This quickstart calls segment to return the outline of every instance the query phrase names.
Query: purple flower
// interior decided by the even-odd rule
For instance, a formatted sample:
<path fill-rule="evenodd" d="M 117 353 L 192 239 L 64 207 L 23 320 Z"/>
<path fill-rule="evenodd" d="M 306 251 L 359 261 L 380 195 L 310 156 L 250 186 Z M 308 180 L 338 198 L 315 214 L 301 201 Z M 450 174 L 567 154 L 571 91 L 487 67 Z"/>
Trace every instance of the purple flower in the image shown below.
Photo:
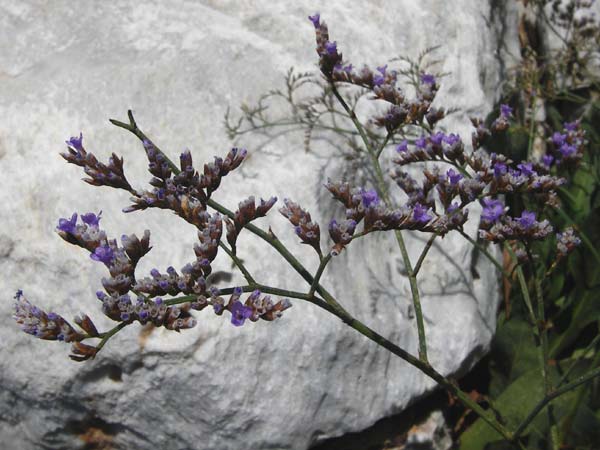
<path fill-rule="evenodd" d="M 98 228 L 100 219 L 101 219 L 101 215 L 102 211 L 100 211 L 97 215 L 93 213 L 88 213 L 81 215 L 81 218 L 83 222 L 89 226 L 93 227 Z"/>
<path fill-rule="evenodd" d="M 231 323 L 235 326 L 241 326 L 244 324 L 245 320 L 251 317 L 253 313 L 253 309 L 251 307 L 243 305 L 241 302 L 237 301 L 232 304 L 231 308 L 231 312 L 232 316 L 231 319 Z"/>
<path fill-rule="evenodd" d="M 427 73 L 422 73 L 420 77 L 420 80 L 422 84 L 430 85 L 431 86 L 435 85 L 436 81 L 435 77 L 431 74 Z"/>
<path fill-rule="evenodd" d="M 425 149 L 427 145 L 427 140 L 425 136 L 422 136 L 417 139 L 416 138 L 415 144 L 418 148 Z"/>
<path fill-rule="evenodd" d="M 553 142 L 555 146 L 559 147 L 563 145 L 565 142 L 567 136 L 565 135 L 567 134 L 562 134 L 558 132 L 555 132 L 552 137 L 552 142 Z"/>
<path fill-rule="evenodd" d="M 113 250 L 107 245 L 99 245 L 90 256 L 93 260 L 97 261 L 102 262 L 108 266 L 112 261 L 114 256 Z"/>
<path fill-rule="evenodd" d="M 496 199 L 484 198 L 483 201 L 484 207 L 481 215 L 482 219 L 486 222 L 492 223 L 498 221 L 505 211 L 505 207 L 502 201 Z"/>
<path fill-rule="evenodd" d="M 536 216 L 534 212 L 527 211 L 523 211 L 520 218 L 517 219 L 518 223 L 524 228 L 526 229 L 530 228 L 535 224 L 536 220 Z"/>
<path fill-rule="evenodd" d="M 501 104 L 500 109 L 500 113 L 504 118 L 508 118 L 512 117 L 513 111 L 511 107 L 509 105 L 505 104 Z"/>
<path fill-rule="evenodd" d="M 408 142 L 407 140 L 403 140 L 396 148 L 396 151 L 399 153 L 403 153 L 408 151 Z"/>
<path fill-rule="evenodd" d="M 388 65 L 386 63 L 384 66 L 380 66 L 376 68 L 381 74 L 383 76 L 385 76 Z"/>
<path fill-rule="evenodd" d="M 573 250 L 577 246 L 581 244 L 580 238 L 576 235 L 574 229 L 571 227 L 567 227 L 564 232 L 557 234 L 557 249 L 560 256 L 565 256 Z"/>
<path fill-rule="evenodd" d="M 520 169 L 521 173 L 526 176 L 530 176 L 537 175 L 537 174 L 534 169 L 533 171 L 533 167 L 532 163 L 521 163 L 517 165 L 518 169 Z"/>
<path fill-rule="evenodd" d="M 554 159 L 554 157 L 553 156 L 549 154 L 545 154 L 542 158 L 542 161 L 544 165 L 548 168 L 550 168 Z"/>
<path fill-rule="evenodd" d="M 452 169 L 447 170 L 447 176 L 450 183 L 453 186 L 457 185 L 460 180 L 463 179 L 463 176 Z"/>
<path fill-rule="evenodd" d="M 435 145 L 441 145 L 444 140 L 446 139 L 446 135 L 442 132 L 437 132 L 430 136 L 430 138 L 431 142 Z"/>
<path fill-rule="evenodd" d="M 575 132 L 579 126 L 579 121 L 575 120 L 577 121 L 575 121 L 568 123 L 564 123 L 563 125 L 566 130 L 571 132 Z"/>
<path fill-rule="evenodd" d="M 576 146 L 565 143 L 560 147 L 560 151 L 563 156 L 563 157 L 567 157 L 571 156 L 577 152 L 577 150 Z"/>
<path fill-rule="evenodd" d="M 500 177 L 506 174 L 507 172 L 507 168 L 506 164 L 503 163 L 498 161 L 497 163 L 496 161 L 493 167 L 495 177 Z"/>
<path fill-rule="evenodd" d="M 79 151 L 83 150 L 82 143 L 82 134 L 81 132 L 79 138 L 75 137 L 71 137 L 68 141 L 65 141 L 68 146 L 73 148 L 75 150 Z"/>
<path fill-rule="evenodd" d="M 60 231 L 66 232 L 67 233 L 74 234 L 76 229 L 77 215 L 76 213 L 73 213 L 71 219 L 60 218 L 58 224 L 57 229 Z"/>
<path fill-rule="evenodd" d="M 331 55 L 335 55 L 337 52 L 337 43 L 335 42 L 327 41 L 325 44 L 325 48 L 328 54 Z"/>
<path fill-rule="evenodd" d="M 432 217 L 428 213 L 428 209 L 419 203 L 414 204 L 413 213 L 413 219 L 417 222 L 422 223 L 426 223 L 430 221 Z"/>
<path fill-rule="evenodd" d="M 457 134 L 452 133 L 450 134 L 444 138 L 444 142 L 449 145 L 452 146 L 453 146 L 459 143 L 460 141 L 460 136 Z"/>
<path fill-rule="evenodd" d="M 362 202 L 365 209 L 369 208 L 371 206 L 376 206 L 379 202 L 379 198 L 377 192 L 373 189 L 369 190 L 365 190 L 363 188 L 361 191 Z"/>
<path fill-rule="evenodd" d="M 312 16 L 308 16 L 308 18 L 313 24 L 316 29 L 320 28 L 320 14 L 318 13 L 316 13 Z"/>
<path fill-rule="evenodd" d="M 384 76 L 383 76 L 379 74 L 375 74 L 373 77 L 373 83 L 375 86 L 379 86 L 383 85 L 385 80 Z"/>

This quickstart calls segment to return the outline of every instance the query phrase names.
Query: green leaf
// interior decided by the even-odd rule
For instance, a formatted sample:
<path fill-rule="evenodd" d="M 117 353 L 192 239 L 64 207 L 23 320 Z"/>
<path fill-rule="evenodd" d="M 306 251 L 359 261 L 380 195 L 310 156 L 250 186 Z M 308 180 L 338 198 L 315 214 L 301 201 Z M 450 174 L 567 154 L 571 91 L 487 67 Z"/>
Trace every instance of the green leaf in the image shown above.
<path fill-rule="evenodd" d="M 503 393 L 498 397 L 494 403 L 495 406 L 508 421 L 508 425 L 510 429 L 515 429 L 521 421 L 525 419 L 530 410 L 543 398 L 543 384 L 540 379 L 540 371 L 536 368 L 525 373 L 507 387 Z M 488 444 L 502 440 L 502 436 L 480 418 L 479 418 L 460 436 L 460 450 L 482 450 L 487 448 Z"/>
<path fill-rule="evenodd" d="M 550 354 L 551 358 L 557 358 L 561 352 L 574 342 L 584 328 L 590 324 L 600 319 L 600 301 L 598 293 L 590 291 L 584 291 L 580 299 L 576 302 L 572 316 L 568 328 L 555 338 L 552 342 L 550 348 Z"/>

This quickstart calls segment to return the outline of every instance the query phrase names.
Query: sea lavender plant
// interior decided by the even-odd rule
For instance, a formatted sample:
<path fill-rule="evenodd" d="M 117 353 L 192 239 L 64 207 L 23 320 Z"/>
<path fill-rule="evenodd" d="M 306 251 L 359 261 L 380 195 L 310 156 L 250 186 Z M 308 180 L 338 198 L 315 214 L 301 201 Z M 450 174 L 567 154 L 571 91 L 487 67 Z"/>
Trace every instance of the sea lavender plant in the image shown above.
<path fill-rule="evenodd" d="M 91 259 L 106 266 L 109 276 L 100 280 L 104 289 L 96 293 L 103 313 L 117 324 L 107 332 L 98 332 L 88 315 L 74 319 L 81 332 L 56 313 L 46 313 L 28 302 L 20 290 L 15 297 L 15 319 L 25 332 L 40 338 L 72 343 L 72 360 L 81 361 L 96 357 L 107 341 L 133 322 L 179 331 L 197 325 L 193 313 L 210 305 L 217 316 L 227 311 L 233 326 L 242 326 L 248 321 L 279 319 L 291 305 L 287 297 L 307 301 L 332 313 L 352 328 L 431 377 L 490 426 L 503 439 L 523 449 L 525 431 L 538 412 L 558 396 L 600 375 L 598 368 L 575 380 L 554 388 L 548 373 L 547 329 L 539 280 L 533 280 L 537 310 L 532 307 L 527 283 L 521 283 L 531 314 L 532 331 L 539 343 L 540 366 L 547 394 L 518 425 L 509 422 L 502 411 L 484 408 L 453 381 L 436 371 L 429 359 L 417 277 L 433 241 L 450 233 L 460 233 L 498 265 L 481 243 L 473 241 L 462 229 L 469 216 L 469 206 L 480 204 L 483 208 L 478 237 L 528 255 L 517 262 L 534 266 L 534 242 L 553 236 L 554 227 L 529 209 L 514 210 L 503 203 L 504 195 L 519 195 L 542 205 L 557 205 L 556 190 L 567 181 L 552 170 L 553 164 L 578 164 L 587 141 L 578 121 L 568 124 L 553 137 L 554 151 L 544 161 L 513 161 L 499 154 L 489 153 L 482 148 L 487 139 L 510 128 L 514 110 L 504 104 L 489 130 L 481 119 L 473 118 L 474 131 L 468 144 L 458 135 L 436 128 L 447 112 L 431 105 L 440 86 L 440 76 L 417 68 L 412 78 L 416 95 L 410 99 L 398 85 L 399 70 L 392 70 L 387 63 L 373 70 L 365 65 L 360 70 L 344 58 L 336 41 L 331 41 L 327 25 L 317 13 L 309 18 L 315 28 L 317 53 L 324 91 L 322 99 L 336 99 L 349 128 L 334 129 L 353 142 L 352 147 L 373 174 L 370 185 L 356 184 L 343 180 L 328 180 L 325 187 L 344 210 L 344 215 L 329 219 L 329 241 L 321 242 L 320 226 L 303 207 L 286 198 L 278 211 L 290 221 L 298 238 L 316 251 L 320 264 L 314 275 L 270 232 L 258 227 L 251 222 L 268 214 L 278 199 L 261 200 L 257 207 L 254 196 L 242 201 L 235 213 L 214 200 L 211 195 L 221 187 L 223 179 L 242 164 L 248 152 L 233 147 L 224 158 L 217 157 L 198 171 L 193 165 L 190 151 L 181 153 L 179 168 L 140 130 L 130 110 L 127 122 L 111 120 L 113 124 L 134 134 L 142 142 L 151 176 L 148 189 L 134 189 L 124 174 L 123 159 L 113 154 L 106 165 L 84 149 L 82 134 L 67 141 L 67 152 L 62 154 L 66 161 L 82 167 L 90 184 L 128 191 L 132 204 L 122 210 L 127 213 L 153 208 L 168 209 L 198 229 L 198 241 L 193 249 L 197 258 L 180 269 L 151 270 L 149 276 L 139 277 L 136 273 L 137 262 L 151 250 L 149 230 L 140 239 L 135 234 L 122 236 L 120 245 L 100 228 L 100 214 L 90 213 L 59 219 L 57 232 L 64 240 L 89 252 Z M 407 272 L 416 319 L 418 355 L 412 355 L 353 317 L 319 281 L 328 264 L 360 238 L 374 232 L 393 232 Z M 236 254 L 237 238 L 244 229 L 255 234 L 275 249 L 306 281 L 309 291 L 290 291 L 258 283 Z M 218 288 L 210 282 L 216 257 L 220 249 L 226 253 L 247 281 L 247 285 Z M 410 260 L 405 243 L 405 229 L 428 234 L 427 244 L 416 261 Z M 383 107 L 365 126 L 353 111 L 357 101 L 366 96 Z M 581 242 L 570 227 L 558 235 L 557 258 L 563 258 Z M 402 169 L 410 164 L 427 163 L 419 182 Z M 380 157 L 388 149 L 394 153 L 390 170 L 383 169 Z M 406 198 L 400 203 L 389 187 L 388 174 Z M 359 95 L 342 95 L 341 86 L 355 87 Z M 260 109 L 246 109 L 246 119 L 251 121 Z M 311 118 L 307 126 L 326 128 L 318 119 Z M 243 134 L 241 118 L 231 134 Z M 289 77 L 290 83 L 303 83 L 306 77 Z M 81 343 L 92 338 L 101 340 L 95 346 Z M 518 264 L 516 269 L 523 279 L 524 268 Z M 285 297 L 277 301 L 262 293 Z M 225 222 L 227 244 L 221 239 Z"/>

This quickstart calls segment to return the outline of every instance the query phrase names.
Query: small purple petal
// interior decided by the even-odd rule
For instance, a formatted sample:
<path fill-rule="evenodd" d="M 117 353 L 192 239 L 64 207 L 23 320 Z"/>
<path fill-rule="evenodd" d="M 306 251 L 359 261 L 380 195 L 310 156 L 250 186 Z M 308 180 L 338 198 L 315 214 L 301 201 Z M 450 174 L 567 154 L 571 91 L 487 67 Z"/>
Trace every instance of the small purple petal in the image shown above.
<path fill-rule="evenodd" d="M 68 146 L 71 147 L 76 150 L 79 151 L 83 150 L 82 143 L 83 138 L 81 132 L 79 137 L 72 137 L 67 141 L 65 141 Z"/>
<path fill-rule="evenodd" d="M 253 309 L 251 307 L 243 305 L 240 301 L 235 301 L 231 307 L 231 323 L 235 326 L 241 326 L 244 324 L 245 320 L 251 317 L 253 313 Z"/>
<path fill-rule="evenodd" d="M 96 229 L 99 225 L 99 222 L 101 218 L 101 214 L 102 212 L 101 210 L 97 215 L 93 213 L 88 213 L 81 215 L 81 218 L 83 222 L 89 226 L 96 227 Z"/>
<path fill-rule="evenodd" d="M 396 151 L 400 153 L 403 153 L 408 151 L 408 142 L 407 140 L 403 140 L 396 148 Z"/>
<path fill-rule="evenodd" d="M 73 212 L 71 219 L 60 218 L 59 221 L 57 228 L 58 230 L 72 234 L 74 234 L 76 230 L 77 214 Z"/>
<path fill-rule="evenodd" d="M 433 86 L 436 82 L 434 75 L 428 73 L 424 73 L 420 75 L 420 80 L 422 84 Z"/>

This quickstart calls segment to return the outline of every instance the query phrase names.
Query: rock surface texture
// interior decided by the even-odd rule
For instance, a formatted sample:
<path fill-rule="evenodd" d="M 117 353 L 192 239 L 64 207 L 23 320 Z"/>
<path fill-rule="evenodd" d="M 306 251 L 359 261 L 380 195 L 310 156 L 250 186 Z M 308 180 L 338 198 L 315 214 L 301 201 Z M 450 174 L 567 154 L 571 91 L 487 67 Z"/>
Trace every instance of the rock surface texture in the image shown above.
<path fill-rule="evenodd" d="M 323 438 L 361 430 L 381 418 L 399 411 L 434 386 L 432 381 L 317 308 L 297 300 L 280 321 L 233 327 L 227 319 L 205 311 L 197 315 L 199 326 L 178 334 L 161 329 L 145 335 L 135 324 L 113 338 L 95 361 L 76 364 L 67 358 L 68 346 L 36 340 L 19 331 L 12 318 L 12 293 L 22 288 L 31 302 L 70 318 L 81 311 L 89 313 L 103 330 L 111 326 L 94 298 L 105 270 L 80 249 L 66 244 L 53 232 L 58 219 L 74 212 L 103 211 L 103 226 L 112 237 L 151 229 L 153 249 L 137 269 L 144 275 L 153 267 L 181 266 L 193 258 L 194 230 L 171 214 L 153 211 L 124 215 L 119 211 L 130 203 L 126 194 L 81 183 L 82 172 L 60 158 L 64 140 L 83 131 L 86 148 L 104 161 L 112 151 L 124 157 L 128 178 L 141 188 L 148 179 L 143 151 L 135 137 L 107 123 L 109 117 L 123 120 L 131 107 L 141 127 L 161 148 L 175 155 L 189 146 L 196 164 L 226 153 L 230 146 L 221 123 L 227 107 L 255 101 L 259 94 L 281 85 L 288 66 L 317 70 L 313 28 L 306 16 L 319 9 L 345 56 L 356 64 L 379 65 L 400 54 L 414 57 L 429 46 L 438 45 L 439 71 L 448 72 L 436 102 L 465 111 L 444 121 L 447 129 L 470 137 L 467 115 L 482 116 L 491 111 L 506 64 L 502 49 L 517 50 L 511 11 L 499 10 L 493 0 L 354 1 L 334 0 L 324 3 L 306 0 L 284 2 L 216 0 L 191 1 L 97 2 L 3 0 L 0 6 L 0 197 L 2 204 L 0 236 L 0 339 L 0 442 L 10 442 L 12 450 L 82 448 L 165 449 L 306 449 Z M 498 290 L 496 272 L 481 258 L 475 262 L 471 246 L 457 235 L 449 235 L 429 255 L 420 280 L 432 364 L 445 374 L 467 369 L 487 350 L 495 325 Z M 406 280 L 392 237 L 370 236 L 334 260 L 322 280 L 352 313 L 402 347 L 416 354 L 416 329 Z M 321 194 L 323 156 L 303 151 L 301 137 L 272 144 L 270 151 L 254 154 L 240 171 L 227 177 L 216 198 L 232 209 L 247 195 L 290 197 L 312 212 L 324 231 L 331 216 L 316 200 Z M 245 234 L 239 240 L 240 254 L 258 280 L 285 288 L 308 291 L 308 286 L 263 243 Z M 310 250 L 298 243 L 289 224 L 274 211 L 257 225 L 272 229 L 314 273 L 318 262 Z M 410 236 L 409 250 L 414 259 L 424 245 L 423 237 Z M 231 263 L 220 256 L 214 267 L 231 272 Z M 467 230 L 474 236 L 477 224 L 472 219 Z M 243 281 L 235 272 L 229 286 Z"/>

